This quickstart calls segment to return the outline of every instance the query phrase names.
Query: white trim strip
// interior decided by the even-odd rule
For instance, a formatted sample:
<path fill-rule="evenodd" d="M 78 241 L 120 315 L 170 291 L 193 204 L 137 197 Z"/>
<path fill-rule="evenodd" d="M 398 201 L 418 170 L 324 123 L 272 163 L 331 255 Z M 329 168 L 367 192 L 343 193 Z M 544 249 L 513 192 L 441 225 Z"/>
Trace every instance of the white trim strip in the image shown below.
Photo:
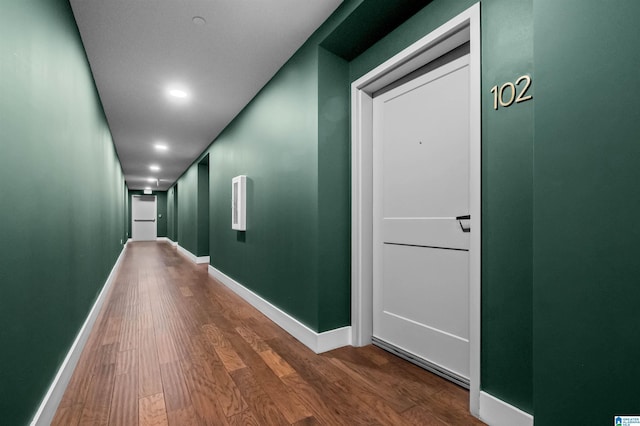
<path fill-rule="evenodd" d="M 46 394 L 41 403 L 30 424 L 32 426 L 49 425 L 52 421 L 83 350 L 103 305 L 109 290 L 115 280 L 116 273 L 123 257 L 126 246 L 125 244 L 106 281 L 78 334 L 67 354 Z"/>
<path fill-rule="evenodd" d="M 210 256 L 199 256 L 201 257 L 196 256 L 192 253 L 186 249 L 176 243 L 179 252 L 189 259 L 194 263 L 199 264 L 206 264 L 210 263 Z"/>
<path fill-rule="evenodd" d="M 480 391 L 480 405 L 479 418 L 486 423 L 495 426 L 533 426 L 535 418 L 531 415 L 493 396 L 483 391 Z"/>
<path fill-rule="evenodd" d="M 320 353 L 341 347 L 350 345 L 352 332 L 350 326 L 340 328 L 320 333 L 315 332 L 294 318 L 271 303 L 245 287 L 213 266 L 209 265 L 208 270 L 210 275 L 229 288 L 283 329 L 310 349 L 316 353 Z"/>
<path fill-rule="evenodd" d="M 405 317 L 401 316 L 389 311 L 383 310 L 383 313 L 394 317 L 399 319 L 416 325 L 422 327 L 426 328 L 435 332 L 457 340 L 461 341 L 465 343 L 469 343 L 469 340 L 464 338 L 439 329 L 419 322 Z"/>

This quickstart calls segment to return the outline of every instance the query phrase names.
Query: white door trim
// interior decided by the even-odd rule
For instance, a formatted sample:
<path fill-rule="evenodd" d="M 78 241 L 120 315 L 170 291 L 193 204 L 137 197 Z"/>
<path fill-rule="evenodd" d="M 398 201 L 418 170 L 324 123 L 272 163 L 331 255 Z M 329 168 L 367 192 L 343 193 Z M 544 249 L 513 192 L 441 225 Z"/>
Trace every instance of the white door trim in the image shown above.
<path fill-rule="evenodd" d="M 475 416 L 479 415 L 480 379 L 480 320 L 481 196 L 481 116 L 480 93 L 481 89 L 480 4 L 477 3 L 354 82 L 351 87 L 352 115 L 352 331 L 352 342 L 356 347 L 371 343 L 373 315 L 372 289 L 373 279 L 373 93 L 466 42 L 470 42 L 470 203 L 471 226 L 469 264 L 470 300 L 470 410 Z"/>

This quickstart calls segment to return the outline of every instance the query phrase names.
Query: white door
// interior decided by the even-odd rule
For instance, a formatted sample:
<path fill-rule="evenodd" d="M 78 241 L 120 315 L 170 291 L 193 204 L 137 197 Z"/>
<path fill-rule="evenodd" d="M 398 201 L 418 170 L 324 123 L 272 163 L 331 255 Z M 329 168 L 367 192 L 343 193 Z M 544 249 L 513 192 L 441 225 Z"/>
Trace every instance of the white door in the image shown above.
<path fill-rule="evenodd" d="M 156 196 L 143 195 L 139 196 L 135 195 L 132 198 L 132 241 L 149 241 L 156 240 L 157 236 L 156 207 Z"/>
<path fill-rule="evenodd" d="M 374 238 L 373 341 L 463 385 L 469 382 L 469 220 L 460 217 L 469 215 L 469 55 L 465 55 L 374 98 Z"/>

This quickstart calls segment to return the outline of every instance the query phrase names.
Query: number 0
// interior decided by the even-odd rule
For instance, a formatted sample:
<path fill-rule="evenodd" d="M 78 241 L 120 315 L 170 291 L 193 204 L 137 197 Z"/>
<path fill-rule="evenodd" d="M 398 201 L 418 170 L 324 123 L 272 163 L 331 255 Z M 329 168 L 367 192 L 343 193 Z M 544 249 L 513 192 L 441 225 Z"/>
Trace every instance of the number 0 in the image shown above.
<path fill-rule="evenodd" d="M 506 107 L 510 106 L 514 101 L 516 92 L 514 83 L 508 82 L 501 86 L 498 96 L 498 99 L 501 106 Z M 511 95 L 508 101 L 504 102 L 503 97 L 504 91 L 508 86 L 511 90 Z"/>

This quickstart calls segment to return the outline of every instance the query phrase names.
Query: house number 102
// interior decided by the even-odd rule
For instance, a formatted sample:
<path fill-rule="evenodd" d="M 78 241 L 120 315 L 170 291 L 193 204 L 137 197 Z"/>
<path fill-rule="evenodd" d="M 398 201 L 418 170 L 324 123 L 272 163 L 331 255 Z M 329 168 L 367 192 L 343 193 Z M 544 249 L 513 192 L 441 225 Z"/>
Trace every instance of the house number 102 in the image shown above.
<path fill-rule="evenodd" d="M 503 107 L 508 107 L 514 103 L 520 103 L 532 99 L 532 95 L 526 95 L 527 90 L 530 88 L 532 82 L 531 77 L 527 75 L 523 75 L 516 80 L 515 84 L 511 82 L 507 82 L 500 86 L 497 85 L 491 88 L 491 92 L 494 96 L 494 100 L 493 104 L 494 110 L 498 109 L 499 105 Z M 516 87 L 520 86 L 523 81 L 524 83 L 518 95 L 517 91 Z"/>

